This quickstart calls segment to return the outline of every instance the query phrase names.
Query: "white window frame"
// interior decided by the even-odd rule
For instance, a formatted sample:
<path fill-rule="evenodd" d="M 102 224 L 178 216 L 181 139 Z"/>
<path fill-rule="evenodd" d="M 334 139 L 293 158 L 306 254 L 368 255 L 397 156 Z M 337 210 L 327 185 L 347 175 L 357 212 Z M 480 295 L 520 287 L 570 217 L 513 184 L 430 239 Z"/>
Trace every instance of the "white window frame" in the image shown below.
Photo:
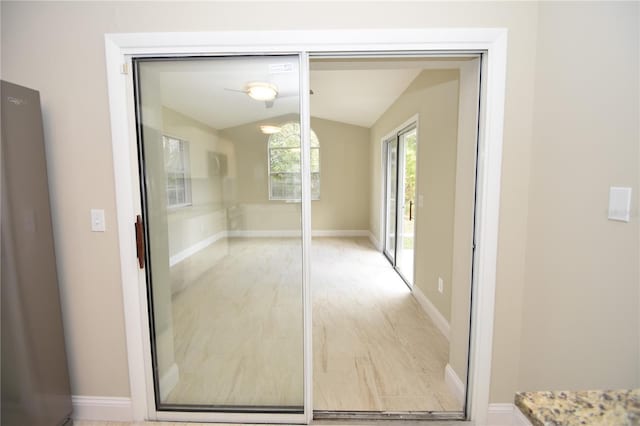
<path fill-rule="evenodd" d="M 399 52 L 408 55 L 418 52 L 444 56 L 455 56 L 470 52 L 483 52 L 478 144 L 475 248 L 471 316 L 472 315 L 467 404 L 470 419 L 478 426 L 487 425 L 492 355 L 501 174 L 507 53 L 507 30 L 503 28 L 429 28 L 419 29 L 252 31 L 242 31 L 105 34 L 105 49 L 110 112 L 122 289 L 123 293 L 131 403 L 130 420 L 158 419 L 153 393 L 147 308 L 145 273 L 137 267 L 135 236 L 131 223 L 141 210 L 136 140 L 131 57 L 143 55 L 167 56 L 299 53 L 301 69 L 301 128 L 303 165 L 303 188 L 302 211 L 304 335 L 304 415 L 278 415 L 243 413 L 178 413 L 161 414 L 165 420 L 196 421 L 284 423 L 310 423 L 313 417 L 312 395 L 311 300 L 310 289 L 311 201 L 309 185 L 309 51 L 315 56 L 321 54 Z"/>
<path fill-rule="evenodd" d="M 187 140 L 166 134 L 163 134 L 163 147 L 166 156 L 166 148 L 164 144 L 168 140 L 174 140 L 180 142 L 182 161 L 184 166 L 184 170 L 170 170 L 165 165 L 165 171 L 167 179 L 166 185 L 167 195 L 167 210 L 174 210 L 186 207 L 192 206 L 192 194 L 190 170 L 190 152 L 189 143 Z M 172 204 L 170 202 L 168 193 L 169 177 L 170 173 L 183 175 L 184 183 L 184 196 L 185 202 Z"/>
<path fill-rule="evenodd" d="M 271 178 L 273 174 L 283 174 L 285 173 L 302 175 L 302 170 L 299 172 L 271 172 L 271 153 L 273 149 L 277 150 L 292 149 L 299 149 L 302 153 L 301 147 L 284 147 L 272 148 L 271 146 L 272 138 L 276 135 L 270 135 L 267 144 L 267 157 L 268 179 L 268 196 L 270 201 L 279 201 L 292 202 L 301 201 L 301 198 L 277 197 L 274 196 L 272 190 L 272 182 Z M 316 201 L 320 200 L 321 185 L 320 154 L 320 142 L 312 129 L 310 133 L 315 135 L 318 142 L 318 147 L 310 146 L 310 151 L 316 150 L 318 151 L 319 165 L 319 169 L 317 173 L 319 177 L 319 183 L 317 196 L 311 193 L 311 200 Z M 281 127 L 291 124 L 296 124 L 292 122 L 289 122 L 282 125 Z M 315 172 L 311 171 L 311 175 Z"/>

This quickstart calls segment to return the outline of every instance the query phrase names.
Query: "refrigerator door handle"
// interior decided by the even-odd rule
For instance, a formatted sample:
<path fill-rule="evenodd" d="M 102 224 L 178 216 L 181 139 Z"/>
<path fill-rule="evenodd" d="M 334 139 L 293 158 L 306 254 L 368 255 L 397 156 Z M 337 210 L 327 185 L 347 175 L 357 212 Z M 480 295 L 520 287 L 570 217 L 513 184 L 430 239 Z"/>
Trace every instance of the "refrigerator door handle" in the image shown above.
<path fill-rule="evenodd" d="M 142 220 L 141 215 L 137 215 L 135 223 L 136 247 L 136 255 L 138 260 L 139 268 L 142 269 L 145 267 L 145 258 L 144 235 L 143 223 Z"/>

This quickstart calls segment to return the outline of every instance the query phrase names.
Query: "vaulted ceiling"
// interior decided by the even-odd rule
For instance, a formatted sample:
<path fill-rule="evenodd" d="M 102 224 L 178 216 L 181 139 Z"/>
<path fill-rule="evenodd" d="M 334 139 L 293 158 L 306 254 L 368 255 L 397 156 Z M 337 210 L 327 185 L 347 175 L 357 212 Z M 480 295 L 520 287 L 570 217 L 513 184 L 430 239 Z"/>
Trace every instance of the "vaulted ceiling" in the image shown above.
<path fill-rule="evenodd" d="M 192 60 L 145 62 L 141 66 L 142 79 L 149 79 L 143 87 L 157 89 L 162 104 L 219 130 L 247 123 L 299 112 L 299 87 L 297 58 L 289 56 L 254 57 L 223 58 Z M 463 58 L 398 58 L 392 59 L 364 58 L 360 59 L 317 59 L 311 61 L 310 86 L 314 93 L 311 97 L 311 116 L 370 128 L 376 121 L 406 89 L 421 71 L 429 69 L 458 68 Z M 265 81 L 275 85 L 278 90 L 278 97 L 269 109 L 264 103 L 253 99 L 241 91 L 252 81 Z"/>

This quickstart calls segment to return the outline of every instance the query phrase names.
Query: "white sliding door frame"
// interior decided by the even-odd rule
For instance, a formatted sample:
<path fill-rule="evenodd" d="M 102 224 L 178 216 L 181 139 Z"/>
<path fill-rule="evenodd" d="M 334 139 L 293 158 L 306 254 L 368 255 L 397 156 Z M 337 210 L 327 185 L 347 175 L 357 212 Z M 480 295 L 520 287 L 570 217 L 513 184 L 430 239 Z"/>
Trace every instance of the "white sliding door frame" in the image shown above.
<path fill-rule="evenodd" d="M 401 174 L 400 160 L 401 150 L 404 155 L 404 149 L 401 149 L 400 137 L 405 133 L 414 129 L 419 134 L 419 114 L 415 114 L 381 139 L 381 147 L 382 181 L 384 182 L 380 202 L 380 211 L 382 212 L 379 219 L 381 236 L 383 254 L 386 247 L 388 228 L 388 204 L 387 197 L 389 189 L 388 186 L 388 157 L 387 145 L 391 140 L 395 140 L 397 149 L 396 155 L 397 179 L 396 185 L 397 189 L 395 208 L 396 208 L 396 230 L 393 260 L 387 258 L 409 288 L 413 291 L 415 276 L 415 255 L 413 263 L 413 279 L 411 283 L 406 278 L 397 268 L 398 262 L 398 250 L 397 250 L 399 234 L 398 230 L 403 226 L 398 226 L 398 219 L 403 220 L 403 213 L 400 213 L 400 208 L 401 201 L 399 193 L 399 188 L 404 186 L 404 182 L 401 186 L 399 178 Z M 419 182 L 418 176 L 419 170 L 418 164 L 416 161 L 416 182 L 415 195 L 418 196 Z M 416 158 L 419 158 L 420 145 L 417 140 Z M 414 235 L 417 231 L 417 220 L 415 221 Z"/>
<path fill-rule="evenodd" d="M 131 58 L 137 56 L 165 56 L 263 54 L 299 54 L 301 59 L 301 115 L 303 147 L 303 184 L 310 182 L 309 157 L 309 111 L 308 54 L 381 54 L 459 56 L 466 53 L 483 53 L 483 60 L 479 138 L 473 295 L 467 412 L 476 425 L 486 425 L 490 388 L 500 188 L 507 46 L 507 30 L 499 28 L 444 28 L 436 29 L 336 30 L 308 31 L 262 31 L 105 34 L 105 46 L 111 125 L 122 286 L 125 318 L 130 386 L 134 421 L 149 420 L 203 421 L 260 423 L 309 423 L 313 418 L 312 391 L 311 310 L 309 256 L 311 237 L 310 189 L 304 190 L 302 200 L 303 223 L 304 367 L 304 414 L 156 412 L 153 392 L 145 276 L 137 267 L 135 239 L 132 223 L 141 210 L 136 141 Z"/>

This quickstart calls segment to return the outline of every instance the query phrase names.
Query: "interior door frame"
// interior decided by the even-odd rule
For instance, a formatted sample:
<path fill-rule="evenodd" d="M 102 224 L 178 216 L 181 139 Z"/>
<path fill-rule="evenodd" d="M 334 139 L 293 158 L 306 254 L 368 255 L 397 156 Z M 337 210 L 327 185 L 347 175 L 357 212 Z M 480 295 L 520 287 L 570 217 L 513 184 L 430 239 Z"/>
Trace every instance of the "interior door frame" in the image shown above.
<path fill-rule="evenodd" d="M 136 214 L 140 214 L 140 188 L 138 182 L 131 57 L 137 55 L 169 56 L 296 53 L 301 57 L 301 111 L 303 150 L 303 187 L 310 183 L 309 163 L 309 53 L 388 53 L 451 56 L 472 52 L 483 54 L 478 143 L 478 170 L 477 185 L 474 270 L 471 313 L 472 318 L 469 359 L 469 374 L 466 413 L 478 425 L 486 425 L 490 389 L 499 213 L 507 50 L 507 30 L 503 28 L 431 28 L 414 29 L 282 31 L 241 31 L 105 34 L 105 49 L 110 113 L 121 275 L 125 320 L 131 401 L 131 420 L 140 421 L 157 416 L 149 383 L 151 375 L 149 330 L 145 296 L 146 282 L 137 265 L 135 237 L 132 224 Z M 177 413 L 162 418 L 167 420 L 266 423 L 310 423 L 313 417 L 312 395 L 311 318 L 309 251 L 311 240 L 310 190 L 305 190 L 302 197 L 303 245 L 304 341 L 304 414 L 212 413 L 200 417 L 197 413 Z"/>

